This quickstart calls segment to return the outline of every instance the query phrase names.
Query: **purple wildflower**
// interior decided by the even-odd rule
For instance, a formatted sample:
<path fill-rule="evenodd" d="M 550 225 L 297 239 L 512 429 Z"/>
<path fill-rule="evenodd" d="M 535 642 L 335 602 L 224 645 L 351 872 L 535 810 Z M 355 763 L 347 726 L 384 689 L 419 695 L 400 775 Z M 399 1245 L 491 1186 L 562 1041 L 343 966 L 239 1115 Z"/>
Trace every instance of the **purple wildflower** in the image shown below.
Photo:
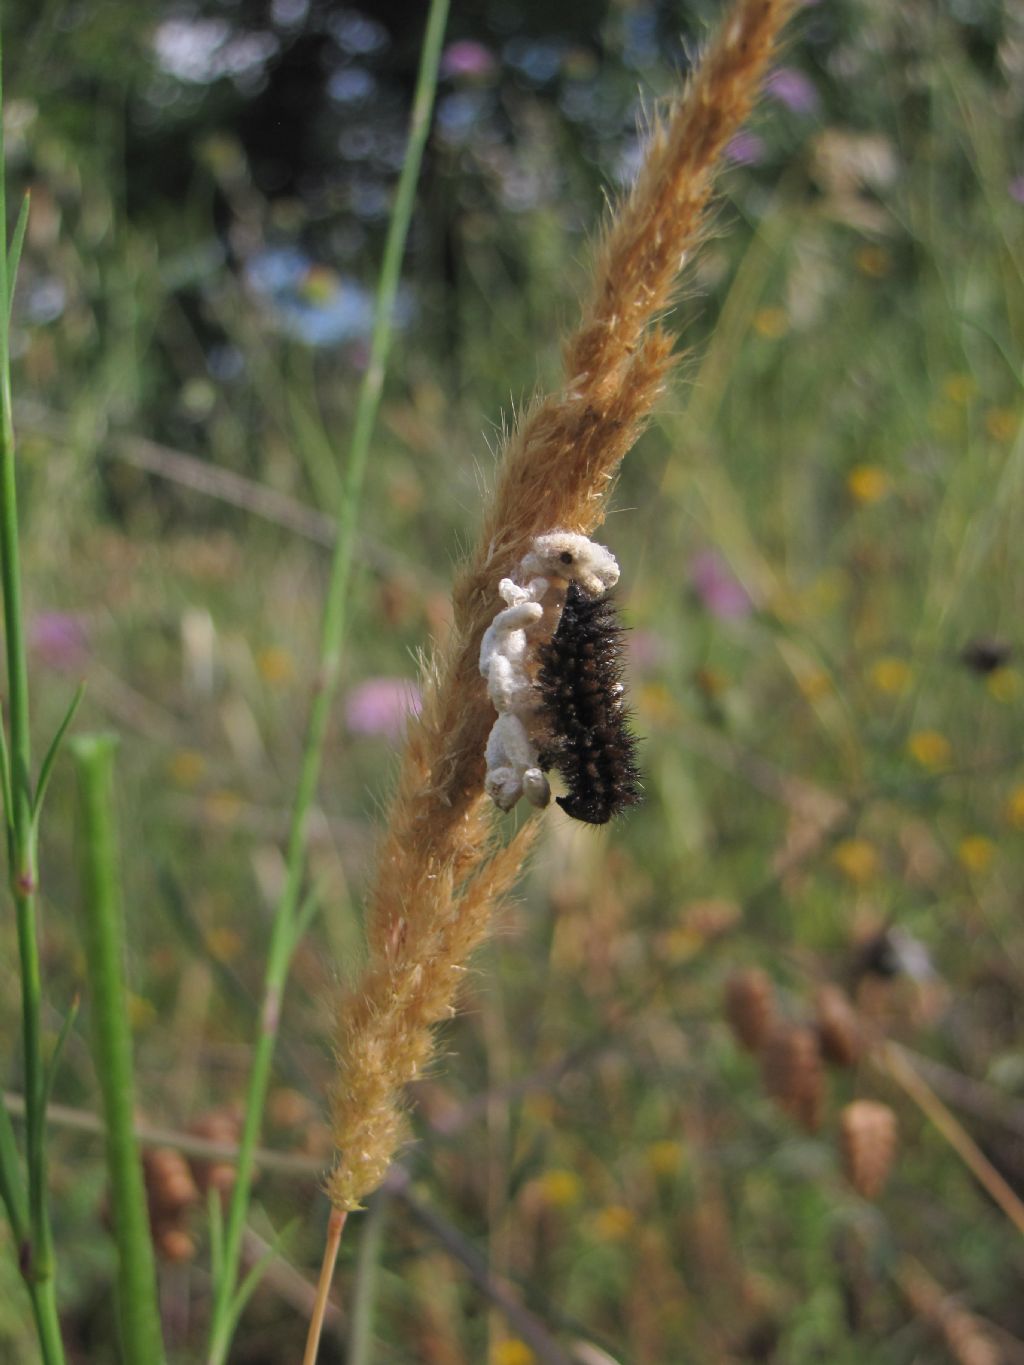
<path fill-rule="evenodd" d="M 56 612 L 44 612 L 34 617 L 29 624 L 29 646 L 42 665 L 61 672 L 74 672 L 83 669 L 89 658 L 88 632 L 82 619 L 70 613 Z"/>
<path fill-rule="evenodd" d="M 758 165 L 764 160 L 765 150 L 765 142 L 758 134 L 746 131 L 742 131 L 734 136 L 727 146 L 725 153 L 728 160 L 738 165 Z"/>
<path fill-rule="evenodd" d="M 450 44 L 443 53 L 441 61 L 441 74 L 446 77 L 455 78 L 471 78 L 480 79 L 488 77 L 494 70 L 495 60 L 491 51 L 484 45 L 473 40 L 462 40 Z"/>
<path fill-rule="evenodd" d="M 1011 198 L 1018 203 L 1024 204 L 1024 174 L 1017 176 L 1009 182 L 1008 190 Z"/>
<path fill-rule="evenodd" d="M 766 83 L 766 89 L 770 95 L 792 112 L 800 114 L 810 114 L 817 110 L 820 102 L 817 90 L 810 78 L 795 67 L 780 67 L 770 75 Z"/>
<path fill-rule="evenodd" d="M 346 703 L 346 722 L 351 733 L 397 739 L 402 733 L 409 715 L 418 715 L 421 704 L 420 692 L 414 683 L 398 677 L 377 677 L 365 680 L 349 693 Z"/>
<path fill-rule="evenodd" d="M 690 562 L 690 580 L 693 591 L 707 612 L 718 619 L 741 619 L 749 615 L 752 609 L 751 598 L 742 584 L 738 581 L 717 551 L 710 549 L 699 552 Z"/>

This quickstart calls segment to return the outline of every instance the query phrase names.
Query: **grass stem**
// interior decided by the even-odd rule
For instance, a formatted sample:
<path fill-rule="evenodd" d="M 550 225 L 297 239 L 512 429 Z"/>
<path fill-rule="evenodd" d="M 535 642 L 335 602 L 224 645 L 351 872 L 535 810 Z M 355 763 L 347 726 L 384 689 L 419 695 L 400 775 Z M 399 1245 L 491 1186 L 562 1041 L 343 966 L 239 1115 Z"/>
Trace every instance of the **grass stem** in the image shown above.
<path fill-rule="evenodd" d="M 319 1280 L 308 1332 L 303 1365 L 315 1365 L 334 1271 L 343 1231 L 347 1217 L 347 1211 L 332 1208 L 329 1219 L 324 1253 Z"/>
<path fill-rule="evenodd" d="M 10 369 L 9 320 L 14 281 L 9 267 L 6 207 L 6 157 L 0 119 L 0 404 L 0 561 L 9 699 L 8 783 L 5 792 L 9 884 L 15 908 L 21 982 L 22 1033 L 26 1126 L 27 1222 L 18 1241 L 22 1272 L 30 1293 L 44 1365 L 60 1365 L 64 1358 L 53 1286 L 54 1258 L 47 1202 L 45 1131 L 46 1080 L 41 1047 L 41 977 L 36 925 L 36 835 L 33 811 L 28 677 L 22 609 L 15 451 Z M 10 1168 L 16 1151 L 8 1133 L 0 1144 L 5 1200 L 9 1213 L 16 1208 L 20 1174 Z M 3 107 L 2 79 L 0 75 L 0 115 Z"/>
<path fill-rule="evenodd" d="M 960 1158 L 1019 1233 L 1024 1234 L 1024 1203 L 995 1168 L 962 1126 L 896 1046 L 887 1042 L 881 1049 L 880 1060 L 884 1071 L 915 1103 Z"/>
<path fill-rule="evenodd" d="M 429 128 L 449 0 L 432 0 L 422 48 L 407 151 L 396 192 L 377 289 L 369 360 L 360 389 L 338 512 L 338 531 L 322 622 L 317 685 L 310 711 L 288 843 L 285 885 L 274 915 L 265 976 L 261 1021 L 250 1074 L 236 1179 L 226 1220 L 223 1270 L 216 1286 L 210 1332 L 209 1365 L 223 1365 L 233 1329 L 232 1307 L 238 1275 L 242 1239 L 251 1192 L 255 1152 L 269 1083 L 285 984 L 295 944 L 295 925 L 303 883 L 309 818 L 318 784 L 328 720 L 337 685 L 348 621 L 347 606 L 355 553 L 362 489 L 392 335 L 394 307 L 421 159 Z"/>
<path fill-rule="evenodd" d="M 164 1360 L 155 1267 L 140 1154 L 133 1128 L 134 1100 L 132 1049 L 123 966 L 124 953 L 123 920 L 112 815 L 114 736 L 92 735 L 75 739 L 71 746 L 77 769 L 81 830 L 81 870 L 85 905 L 84 926 L 95 1064 L 103 1100 L 113 1229 L 118 1251 L 119 1316 L 124 1353 L 127 1360 L 159 1365 Z"/>

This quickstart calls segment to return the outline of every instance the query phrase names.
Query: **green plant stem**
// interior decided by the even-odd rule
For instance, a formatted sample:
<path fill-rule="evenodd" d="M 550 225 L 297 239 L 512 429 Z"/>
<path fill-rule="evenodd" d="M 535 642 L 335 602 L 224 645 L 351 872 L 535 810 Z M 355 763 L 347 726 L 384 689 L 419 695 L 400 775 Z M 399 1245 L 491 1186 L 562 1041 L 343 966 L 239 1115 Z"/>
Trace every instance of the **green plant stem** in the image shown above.
<path fill-rule="evenodd" d="M 295 945 L 295 925 L 305 870 L 308 823 L 317 788 L 330 709 L 336 691 L 347 624 L 348 590 L 352 575 L 358 516 L 367 462 L 391 340 L 394 306 L 422 154 L 428 133 L 449 0 L 432 0 L 422 49 L 408 147 L 397 189 L 378 283 L 369 360 L 361 385 L 337 517 L 338 529 L 322 622 L 317 687 L 310 710 L 303 756 L 289 835 L 285 884 L 275 912 L 268 953 L 260 1027 L 255 1046 L 235 1181 L 226 1226 L 222 1273 L 216 1287 L 210 1334 L 209 1365 L 223 1365 L 233 1332 L 231 1307 L 237 1280 L 243 1232 L 251 1193 L 254 1159 L 269 1082 L 285 983 Z"/>
<path fill-rule="evenodd" d="M 26 1102 L 27 1227 L 23 1229 L 19 1253 L 23 1273 L 30 1294 L 45 1365 L 59 1365 L 64 1360 L 53 1284 L 54 1260 L 48 1212 L 45 1139 L 45 1077 L 41 1045 L 41 980 L 36 928 L 36 843 L 32 806 L 28 679 L 22 611 L 14 435 L 11 394 L 8 319 L 12 285 L 8 268 L 5 151 L 2 132 L 2 80 L 0 76 L 0 305 L 4 309 L 0 327 L 0 563 L 7 662 L 9 718 L 10 803 L 5 812 L 9 860 L 9 881 L 15 907 L 21 980 L 24 1085 Z M 5 1168 L 3 1184 L 9 1190 L 19 1187 L 18 1173 Z M 8 1168 L 14 1145 L 6 1140 L 0 1144 L 0 1159 Z"/>
<path fill-rule="evenodd" d="M 81 873 L 85 906 L 84 925 L 95 1065 L 102 1093 L 113 1228 L 118 1254 L 119 1315 L 125 1360 L 158 1365 L 164 1360 L 157 1296 L 156 1274 L 140 1155 L 133 1128 L 134 1117 L 132 1049 L 123 966 L 124 946 L 115 836 L 112 818 L 114 736 L 92 735 L 74 739 L 71 746 L 77 772 L 80 815 Z"/>

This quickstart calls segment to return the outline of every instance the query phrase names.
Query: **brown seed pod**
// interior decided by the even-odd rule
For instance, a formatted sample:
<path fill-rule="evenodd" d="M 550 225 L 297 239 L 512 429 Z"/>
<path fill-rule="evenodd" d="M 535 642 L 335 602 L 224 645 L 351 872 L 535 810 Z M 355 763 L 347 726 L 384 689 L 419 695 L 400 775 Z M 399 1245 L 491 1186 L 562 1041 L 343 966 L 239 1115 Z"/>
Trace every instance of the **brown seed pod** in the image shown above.
<path fill-rule="evenodd" d="M 172 1148 L 151 1148 L 143 1153 L 143 1171 L 151 1219 L 154 1224 L 168 1224 L 177 1220 L 188 1207 L 198 1202 L 199 1193 L 186 1159 L 180 1152 Z"/>
<path fill-rule="evenodd" d="M 844 992 L 833 983 L 827 983 L 818 988 L 815 997 L 816 1022 L 822 1055 L 829 1062 L 837 1066 L 848 1067 L 855 1065 L 862 1055 L 864 1048 L 864 1034 L 862 1025 L 856 1010 Z"/>
<path fill-rule="evenodd" d="M 942 1325 L 942 1331 L 951 1354 L 960 1365 L 999 1365 L 1006 1359 L 999 1347 L 976 1317 L 964 1309 L 954 1307 L 947 1315 Z"/>
<path fill-rule="evenodd" d="M 272 1125 L 277 1128 L 295 1128 L 307 1124 L 313 1116 L 313 1108 L 309 1100 L 298 1090 L 288 1087 L 278 1087 L 268 1095 L 267 1114 Z"/>
<path fill-rule="evenodd" d="M 195 1242 L 189 1233 L 179 1226 L 169 1226 L 156 1231 L 154 1239 L 156 1253 L 161 1259 L 169 1262 L 178 1263 L 190 1260 L 195 1256 L 196 1250 Z"/>
<path fill-rule="evenodd" d="M 1001 1365 L 1005 1358 L 992 1336 L 988 1326 L 963 1307 L 934 1280 L 923 1267 L 908 1259 L 899 1275 L 899 1283 L 911 1306 L 918 1315 L 942 1335 L 951 1355 L 959 1365 Z"/>
<path fill-rule="evenodd" d="M 762 1075 L 766 1091 L 805 1131 L 814 1132 L 820 1127 L 824 1098 L 824 1075 L 816 1032 L 809 1027 L 797 1025 L 782 1025 L 775 1030 L 764 1045 L 762 1053 Z"/>
<path fill-rule="evenodd" d="M 234 1149 L 238 1145 L 241 1129 L 241 1118 L 230 1109 L 225 1108 L 210 1111 L 192 1123 L 189 1131 L 198 1136 Z M 224 1195 L 232 1188 L 235 1180 L 235 1164 L 230 1161 L 192 1157 L 191 1166 L 196 1182 L 204 1194 L 212 1188 Z"/>
<path fill-rule="evenodd" d="M 758 968 L 746 968 L 732 973 L 725 984 L 725 1013 L 731 1028 L 738 1042 L 749 1051 L 756 1053 L 775 1027 L 776 1015 L 774 988 L 770 979 L 764 971 Z"/>
<path fill-rule="evenodd" d="M 840 1145 L 845 1172 L 852 1185 L 864 1198 L 872 1199 L 878 1196 L 884 1187 L 896 1152 L 898 1137 L 896 1116 L 888 1105 L 870 1100 L 859 1100 L 846 1105 L 840 1114 Z"/>

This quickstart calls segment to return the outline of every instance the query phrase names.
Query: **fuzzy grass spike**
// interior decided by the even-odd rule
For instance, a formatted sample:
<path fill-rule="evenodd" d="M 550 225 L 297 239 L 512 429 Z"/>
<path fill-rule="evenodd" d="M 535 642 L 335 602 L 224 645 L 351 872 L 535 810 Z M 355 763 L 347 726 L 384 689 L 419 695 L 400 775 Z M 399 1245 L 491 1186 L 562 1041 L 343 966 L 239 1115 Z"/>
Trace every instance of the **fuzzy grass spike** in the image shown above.
<path fill-rule="evenodd" d="M 425 683 L 423 710 L 412 725 L 368 897 L 368 958 L 364 971 L 342 1000 L 338 1022 L 338 1068 L 332 1101 L 334 1137 L 340 1155 L 327 1187 L 337 1209 L 353 1209 L 378 1186 L 404 1134 L 402 1089 L 423 1072 L 432 1054 L 432 1029 L 450 1016 L 467 957 L 485 935 L 492 907 L 511 888 L 532 837 L 530 825 L 495 853 L 490 806 L 483 793 L 484 749 L 494 714 L 479 672 L 480 642 L 495 610 L 495 586 L 523 558 L 533 538 L 557 527 L 589 536 L 601 522 L 618 465 L 641 433 L 673 362 L 673 337 L 656 322 L 670 304 L 679 271 L 700 240 L 720 156 L 749 113 L 794 0 L 736 0 L 677 105 L 650 137 L 644 168 L 599 245 L 592 289 L 583 306 L 581 324 L 565 343 L 563 388 L 531 405 L 505 443 L 477 547 L 453 588 L 454 622 L 449 644 Z"/>

